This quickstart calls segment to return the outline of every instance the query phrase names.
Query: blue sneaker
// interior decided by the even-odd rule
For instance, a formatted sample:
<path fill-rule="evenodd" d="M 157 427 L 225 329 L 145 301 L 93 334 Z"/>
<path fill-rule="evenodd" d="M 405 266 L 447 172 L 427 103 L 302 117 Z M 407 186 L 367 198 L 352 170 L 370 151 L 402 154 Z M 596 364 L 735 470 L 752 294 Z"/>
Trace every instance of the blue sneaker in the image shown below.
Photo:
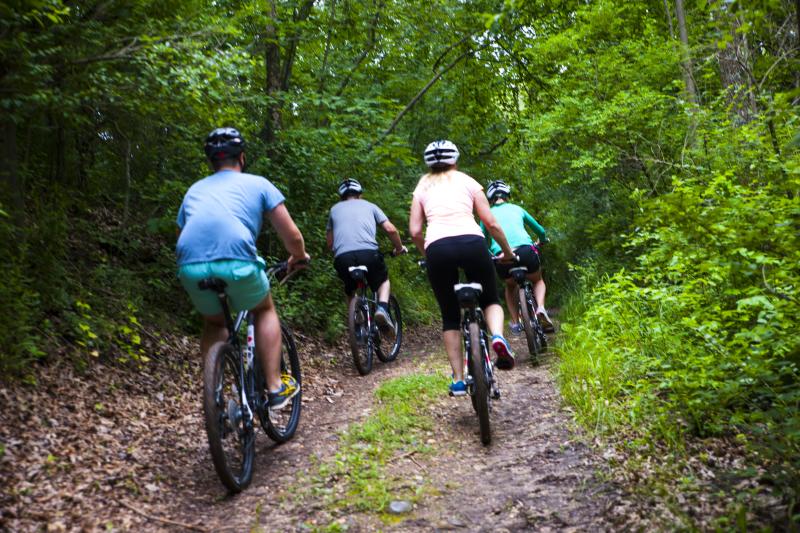
<path fill-rule="evenodd" d="M 467 390 L 465 382 L 462 380 L 457 381 L 453 381 L 449 386 L 449 396 L 463 396 L 467 394 Z"/>
<path fill-rule="evenodd" d="M 523 325 L 517 322 L 515 322 L 510 324 L 510 331 L 513 336 L 520 336 L 523 331 Z"/>
<path fill-rule="evenodd" d="M 503 370 L 508 370 L 513 369 L 515 362 L 514 356 L 506 340 L 500 335 L 494 335 L 492 338 L 492 347 L 497 355 L 496 368 Z"/>
<path fill-rule="evenodd" d="M 281 377 L 281 387 L 279 390 L 274 392 L 270 391 L 267 395 L 267 407 L 271 410 L 279 410 L 283 408 L 289 403 L 292 398 L 300 392 L 300 386 L 291 375 L 284 373 Z"/>

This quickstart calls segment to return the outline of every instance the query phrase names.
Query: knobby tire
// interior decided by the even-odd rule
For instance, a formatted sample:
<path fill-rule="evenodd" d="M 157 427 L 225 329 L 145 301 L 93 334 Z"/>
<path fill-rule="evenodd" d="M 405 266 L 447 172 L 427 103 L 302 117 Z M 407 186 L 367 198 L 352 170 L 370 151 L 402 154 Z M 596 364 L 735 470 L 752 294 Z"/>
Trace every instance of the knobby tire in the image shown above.
<path fill-rule="evenodd" d="M 538 333 L 534 324 L 535 317 L 534 313 L 529 304 L 525 288 L 520 287 L 518 293 L 520 317 L 521 317 L 524 331 L 531 360 L 534 364 L 538 363 L 538 356 L 541 350 L 541 345 Z"/>
<path fill-rule="evenodd" d="M 354 362 L 359 374 L 364 375 L 368 374 L 372 370 L 373 358 L 373 344 L 370 331 L 366 322 L 366 304 L 364 299 L 360 296 L 356 295 L 351 301 L 349 306 L 348 315 L 349 342 Z"/>
<path fill-rule="evenodd" d="M 490 386 L 487 382 L 486 373 L 484 366 L 486 363 L 481 344 L 479 324 L 472 322 L 469 326 L 470 347 L 469 360 L 471 368 L 470 373 L 473 379 L 474 386 L 472 399 L 474 407 L 478 417 L 481 437 L 481 442 L 485 445 L 489 445 L 491 441 L 491 431 L 489 415 L 489 402 Z"/>
<path fill-rule="evenodd" d="M 390 295 L 389 302 L 389 314 L 396 328 L 396 332 L 393 339 L 391 335 L 382 337 L 386 340 L 393 342 L 388 346 L 388 350 L 382 347 L 375 353 L 382 362 L 393 362 L 397 357 L 401 348 L 402 338 L 402 317 L 399 304 L 394 295 Z"/>
<path fill-rule="evenodd" d="M 290 404 L 279 411 L 271 413 L 265 408 L 262 413 L 262 427 L 270 438 L 277 443 L 283 443 L 291 439 L 295 434 L 300 418 L 302 403 L 302 381 L 300 363 L 293 335 L 291 331 L 285 324 L 281 324 L 282 343 L 281 348 L 281 361 L 280 365 L 281 373 L 289 372 L 296 381 L 301 390 L 291 399 Z"/>
<path fill-rule="evenodd" d="M 224 486 L 234 493 L 242 491 L 251 481 L 255 451 L 254 442 L 255 432 L 252 423 L 246 424 L 242 415 L 245 409 L 241 404 L 240 388 L 242 384 L 239 352 L 228 342 L 216 342 L 207 353 L 204 363 L 204 394 L 203 398 L 205 422 L 211 456 L 216 472 Z M 229 414 L 239 411 L 238 421 L 231 425 Z"/>

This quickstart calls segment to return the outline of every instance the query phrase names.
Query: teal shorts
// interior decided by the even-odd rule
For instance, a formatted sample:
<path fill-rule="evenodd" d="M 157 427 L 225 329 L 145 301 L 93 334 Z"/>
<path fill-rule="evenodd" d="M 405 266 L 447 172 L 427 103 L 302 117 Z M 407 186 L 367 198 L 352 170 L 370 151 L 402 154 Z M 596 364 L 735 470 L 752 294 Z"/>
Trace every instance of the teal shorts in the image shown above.
<path fill-rule="evenodd" d="M 216 293 L 211 290 L 201 290 L 198 286 L 198 282 L 206 278 L 213 277 L 222 279 L 227 285 L 226 292 L 229 304 L 234 312 L 251 309 L 258 305 L 269 293 L 270 288 L 269 281 L 265 272 L 265 262 L 259 257 L 257 261 L 231 260 L 219 260 L 210 262 L 192 263 L 179 267 L 177 274 L 197 310 L 204 315 L 214 315 L 222 313 L 222 308 Z"/>

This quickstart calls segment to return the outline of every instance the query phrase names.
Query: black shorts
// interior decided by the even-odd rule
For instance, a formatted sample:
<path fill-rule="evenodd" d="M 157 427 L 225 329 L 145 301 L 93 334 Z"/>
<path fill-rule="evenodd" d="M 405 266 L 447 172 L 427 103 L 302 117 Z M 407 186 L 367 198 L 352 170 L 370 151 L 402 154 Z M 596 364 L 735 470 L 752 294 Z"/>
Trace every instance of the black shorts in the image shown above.
<path fill-rule="evenodd" d="M 377 291 L 379 286 L 388 279 L 388 271 L 385 264 L 383 254 L 377 250 L 357 250 L 355 251 L 342 253 L 334 259 L 334 267 L 338 275 L 344 284 L 344 290 L 347 295 L 352 295 L 357 287 L 357 282 L 350 276 L 349 267 L 362 265 L 367 267 L 367 282 L 369 286 L 373 291 Z"/>
<path fill-rule="evenodd" d="M 442 316 L 443 331 L 460 329 L 460 307 L 453 286 L 459 282 L 459 269 L 463 269 L 467 281 L 480 283 L 483 287 L 479 302 L 483 309 L 490 305 L 499 303 L 495 276 L 493 271 L 491 257 L 483 237 L 470 235 L 463 235 L 440 239 L 433 242 L 426 248 L 426 264 L 428 276 Z"/>
<path fill-rule="evenodd" d="M 538 248 L 534 245 L 523 245 L 514 249 L 515 254 L 519 257 L 519 264 L 504 264 L 499 262 L 495 262 L 495 269 L 498 275 L 502 279 L 509 279 L 511 276 L 509 270 L 518 266 L 526 266 L 529 274 L 539 272 L 541 265 L 541 260 Z"/>

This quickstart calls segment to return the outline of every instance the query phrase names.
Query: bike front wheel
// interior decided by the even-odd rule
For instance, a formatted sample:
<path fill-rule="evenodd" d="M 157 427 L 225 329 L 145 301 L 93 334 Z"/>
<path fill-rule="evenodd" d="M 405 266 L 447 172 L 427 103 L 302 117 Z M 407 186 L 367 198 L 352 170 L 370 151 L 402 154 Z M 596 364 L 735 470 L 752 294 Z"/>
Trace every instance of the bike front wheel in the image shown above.
<path fill-rule="evenodd" d="M 472 400 L 473 406 L 477 414 L 479 422 L 481 441 L 484 445 L 489 445 L 491 441 L 491 430 L 489 414 L 489 406 L 490 384 L 488 383 L 487 374 L 485 367 L 487 363 L 483 351 L 478 324 L 473 322 L 469 326 L 469 335 L 470 341 L 468 362 L 470 367 L 469 372 L 473 380 Z"/>
<path fill-rule="evenodd" d="M 211 347 L 204 361 L 204 395 L 203 400 L 206 430 L 213 464 L 222 483 L 232 492 L 239 492 L 248 486 L 252 478 L 252 471 L 255 452 L 254 442 L 255 436 L 251 409 L 245 398 L 246 385 L 241 366 L 241 355 L 235 347 L 226 342 L 218 342 Z"/>
<path fill-rule="evenodd" d="M 286 325 L 281 324 L 282 341 L 280 369 L 282 375 L 290 374 L 296 382 L 300 390 L 291 400 L 287 406 L 279 410 L 270 410 L 265 407 L 261 414 L 262 426 L 268 436 L 275 442 L 284 443 L 293 437 L 299 424 L 302 403 L 301 368 L 292 332 Z"/>
<path fill-rule="evenodd" d="M 390 362 L 396 359 L 400 350 L 402 339 L 402 333 L 403 329 L 401 312 L 399 304 L 394 295 L 391 295 L 388 304 L 390 317 L 395 327 L 394 330 L 383 334 L 383 338 L 388 344 L 386 349 L 381 347 L 377 352 L 378 358 L 383 362 Z"/>
<path fill-rule="evenodd" d="M 368 318 L 368 305 L 363 297 L 357 296 L 351 299 L 349 307 L 348 317 L 349 343 L 354 362 L 359 374 L 364 375 L 368 374 L 372 370 L 373 360 L 373 348 L 372 335 Z"/>
<path fill-rule="evenodd" d="M 541 344 L 535 323 L 536 319 L 534 312 L 529 303 L 528 295 L 524 287 L 520 287 L 518 294 L 518 302 L 520 314 L 531 360 L 534 364 L 538 364 L 538 356 L 541 350 Z"/>

